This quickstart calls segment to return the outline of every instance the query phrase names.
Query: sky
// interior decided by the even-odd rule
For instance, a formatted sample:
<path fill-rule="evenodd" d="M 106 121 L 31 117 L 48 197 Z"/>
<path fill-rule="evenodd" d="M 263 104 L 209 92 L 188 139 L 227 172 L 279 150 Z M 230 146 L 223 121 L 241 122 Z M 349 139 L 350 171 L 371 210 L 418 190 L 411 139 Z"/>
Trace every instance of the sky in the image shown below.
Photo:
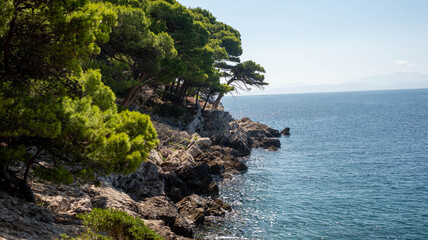
<path fill-rule="evenodd" d="M 218 20 L 231 26 L 240 31 L 244 53 L 241 60 L 252 60 L 262 65 L 266 70 L 266 81 L 270 84 L 264 92 L 253 91 L 249 94 L 269 94 L 274 89 L 283 89 L 294 87 L 329 84 L 339 84 L 352 80 L 372 76 L 392 74 L 398 72 L 413 72 L 428 73 L 428 0 L 265 0 L 177 0 L 183 5 L 189 7 L 199 7 L 209 10 Z"/>

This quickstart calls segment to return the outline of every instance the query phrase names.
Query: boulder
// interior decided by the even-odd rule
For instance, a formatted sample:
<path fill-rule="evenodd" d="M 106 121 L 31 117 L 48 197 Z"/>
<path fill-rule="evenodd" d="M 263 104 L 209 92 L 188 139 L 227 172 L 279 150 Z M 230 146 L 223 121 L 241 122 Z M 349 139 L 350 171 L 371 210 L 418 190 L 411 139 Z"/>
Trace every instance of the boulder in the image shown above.
<path fill-rule="evenodd" d="M 191 165 L 184 166 L 175 171 L 170 171 L 164 175 L 165 189 L 166 194 L 173 202 L 177 202 L 189 195 L 193 194 L 197 194 L 210 195 L 214 196 L 218 195 L 218 187 L 216 183 L 213 179 L 211 174 L 209 165 L 205 163 L 199 163 L 195 166 L 189 166 Z"/>
<path fill-rule="evenodd" d="M 158 220 L 162 220 L 174 233 L 182 236 L 192 238 L 193 236 L 193 230 L 191 227 L 189 222 L 187 221 L 179 214 L 175 204 L 165 197 L 152 197 L 138 203 L 139 208 L 139 212 L 143 218 L 150 219 Z"/>
<path fill-rule="evenodd" d="M 157 196 L 165 195 L 164 188 L 165 188 L 163 178 L 162 179 L 163 170 L 154 163 L 150 161 L 146 161 L 148 162 L 143 163 L 137 171 L 127 176 L 119 176 L 114 180 L 112 184 L 116 187 L 122 189 L 131 196 L 134 200 L 138 201 L 145 198 Z"/>
<path fill-rule="evenodd" d="M 206 212 L 206 216 L 221 216 L 221 217 L 225 216 L 226 213 L 231 211 L 232 209 L 230 205 L 217 198 L 218 199 L 212 200 L 207 202 L 206 209 L 205 214 Z"/>
<path fill-rule="evenodd" d="M 227 212 L 231 211 L 231 206 L 225 203 L 219 199 L 209 200 L 205 199 L 200 196 L 196 195 L 190 195 L 177 203 L 177 207 L 179 211 L 179 213 L 194 224 L 203 224 L 206 216 L 224 216 Z"/>
<path fill-rule="evenodd" d="M 210 173 L 215 175 L 219 175 L 222 177 L 226 173 L 231 173 L 235 174 L 246 171 L 248 169 L 246 165 L 236 156 L 236 150 L 231 148 L 224 147 L 218 146 L 213 146 L 208 150 L 204 151 L 200 156 L 195 159 L 198 162 L 203 162 L 207 163 L 210 168 Z"/>
<path fill-rule="evenodd" d="M 191 145 L 187 151 L 193 158 L 195 158 L 202 154 L 202 152 L 198 145 L 196 144 L 192 144 L 194 145 Z"/>
<path fill-rule="evenodd" d="M 197 145 L 201 147 L 202 148 L 209 148 L 212 144 L 212 142 L 210 138 L 198 138 L 200 139 L 196 140 Z"/>
<path fill-rule="evenodd" d="M 205 163 L 201 163 L 194 167 L 190 166 L 185 166 L 178 170 L 176 174 L 179 179 L 184 183 L 191 192 L 198 194 L 213 194 L 211 183 L 215 184 L 211 175 L 209 165 Z M 219 193 L 217 192 L 215 195 Z"/>
<path fill-rule="evenodd" d="M 206 200 L 203 198 L 195 194 L 192 195 L 187 197 L 183 199 L 179 202 L 177 203 L 177 207 L 180 214 L 186 218 L 191 222 L 194 224 L 201 224 L 204 222 L 205 216 Z"/>
<path fill-rule="evenodd" d="M 253 148 L 263 148 L 271 150 L 277 150 L 280 146 L 280 142 L 277 138 L 281 136 L 278 130 L 273 129 L 264 124 L 259 123 L 251 120 L 247 117 L 237 121 L 237 124 L 246 132 L 248 139 L 249 145 Z"/>
<path fill-rule="evenodd" d="M 287 127 L 285 128 L 281 131 L 281 135 L 282 134 L 286 136 L 290 136 L 291 134 L 290 133 L 290 129 L 291 128 Z"/>
<path fill-rule="evenodd" d="M 193 166 L 196 164 L 191 154 L 185 150 L 177 150 L 172 153 L 172 154 L 168 156 L 164 163 L 171 163 L 176 165 L 177 166 Z"/>

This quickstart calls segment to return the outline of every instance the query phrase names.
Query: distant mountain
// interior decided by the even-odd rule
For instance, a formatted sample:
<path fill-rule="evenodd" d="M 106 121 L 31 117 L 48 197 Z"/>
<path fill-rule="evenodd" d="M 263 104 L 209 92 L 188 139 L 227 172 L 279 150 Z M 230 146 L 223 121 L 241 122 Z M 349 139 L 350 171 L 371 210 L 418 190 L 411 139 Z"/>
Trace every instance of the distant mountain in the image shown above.
<path fill-rule="evenodd" d="M 299 93 L 322 92 L 331 92 L 354 91 L 377 90 L 409 89 L 428 88 L 428 74 L 422 73 L 404 73 L 400 72 L 395 74 L 376 76 L 371 76 L 349 81 L 342 84 L 336 85 L 320 85 L 297 87 L 276 89 L 269 92 L 270 94 L 283 93 Z"/>

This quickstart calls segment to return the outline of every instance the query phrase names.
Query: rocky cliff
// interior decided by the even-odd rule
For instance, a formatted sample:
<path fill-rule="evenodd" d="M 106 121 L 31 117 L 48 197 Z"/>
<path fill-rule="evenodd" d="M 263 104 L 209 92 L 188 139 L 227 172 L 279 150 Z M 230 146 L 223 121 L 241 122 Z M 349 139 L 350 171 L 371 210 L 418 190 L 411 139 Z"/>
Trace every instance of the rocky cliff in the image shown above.
<path fill-rule="evenodd" d="M 193 227 L 204 222 L 210 216 L 222 217 L 232 208 L 218 198 L 219 192 L 217 182 L 247 170 L 242 157 L 250 154 L 252 148 L 265 148 L 269 150 L 275 150 L 280 147 L 279 132 L 265 125 L 246 119 L 236 120 L 227 112 L 217 110 L 201 112 L 200 107 L 183 131 L 166 123 L 155 116 L 153 118 L 159 137 L 160 143 L 157 149 L 152 151 L 147 162 L 143 163 L 137 171 L 127 176 L 108 176 L 100 178 L 101 183 L 98 187 L 92 184 L 64 186 L 55 186 L 34 178 L 30 181 L 37 200 L 36 204 L 31 204 L 0 192 L 0 238 L 9 239 L 50 239 L 58 237 L 64 232 L 73 237 L 83 230 L 80 220 L 76 219 L 77 214 L 88 212 L 93 208 L 112 208 L 124 211 L 131 215 L 142 218 L 147 225 L 167 239 L 188 239 L 194 236 Z"/>

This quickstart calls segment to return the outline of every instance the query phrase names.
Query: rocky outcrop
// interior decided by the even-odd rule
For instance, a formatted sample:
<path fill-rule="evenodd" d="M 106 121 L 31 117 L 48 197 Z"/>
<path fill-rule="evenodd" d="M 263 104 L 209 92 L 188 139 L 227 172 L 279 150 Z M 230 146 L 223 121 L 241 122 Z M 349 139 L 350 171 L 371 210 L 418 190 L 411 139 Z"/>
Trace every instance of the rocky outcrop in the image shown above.
<path fill-rule="evenodd" d="M 205 163 L 199 163 L 195 166 L 184 166 L 176 171 L 172 171 L 168 172 L 165 176 L 165 191 L 167 195 L 175 202 L 179 201 L 183 198 L 189 195 L 194 194 L 198 194 L 212 196 L 217 196 L 219 192 L 217 184 L 213 179 L 210 170 L 209 165 Z"/>
<path fill-rule="evenodd" d="M 180 214 L 186 218 L 191 223 L 196 225 L 203 224 L 205 220 L 205 217 L 210 216 L 224 216 L 227 212 L 231 211 L 231 207 L 219 199 L 213 200 L 208 200 L 201 197 L 197 195 L 192 195 L 183 199 L 177 203 L 178 210 Z"/>
<path fill-rule="evenodd" d="M 190 123 L 188 124 L 184 130 L 191 135 L 202 130 L 203 126 L 204 118 L 203 120 L 201 109 L 202 111 L 202 108 L 200 104 L 198 102 L 196 105 L 196 112 L 191 119 Z"/>
<path fill-rule="evenodd" d="M 210 138 L 214 144 L 229 147 L 234 149 L 238 152 L 234 153 L 239 156 L 245 156 L 250 154 L 252 148 L 262 148 L 270 150 L 277 150 L 280 146 L 280 142 L 277 138 L 281 136 L 278 130 L 273 129 L 263 124 L 252 121 L 248 118 L 244 118 L 240 120 L 234 120 L 228 112 L 215 110 L 204 113 L 205 121 L 203 131 L 201 131 L 201 135 L 210 137 Z"/>
<path fill-rule="evenodd" d="M 71 215 L 53 212 L 45 208 L 41 203 L 37 204 L 29 203 L 11 196 L 3 192 L 0 192 L 0 239 L 51 239 L 59 236 L 64 233 L 71 235 L 77 234 L 82 230 L 79 221 Z"/>
<path fill-rule="evenodd" d="M 281 131 L 282 136 L 283 135 L 288 136 L 292 135 L 290 133 L 290 128 L 287 127 L 285 128 Z"/>
<path fill-rule="evenodd" d="M 280 142 L 277 138 L 281 136 L 278 130 L 273 129 L 264 124 L 250 120 L 248 117 L 245 117 L 240 120 L 236 121 L 239 126 L 246 132 L 248 137 L 248 141 L 252 148 L 264 148 L 270 150 L 277 150 L 280 146 Z"/>
<path fill-rule="evenodd" d="M 165 187 L 163 180 L 163 174 L 162 169 L 158 166 L 162 163 L 162 159 L 159 163 L 152 160 L 143 163 L 137 171 L 127 176 L 117 176 L 112 182 L 113 186 L 117 188 L 122 189 L 130 196 L 136 201 L 147 198 L 152 197 L 165 195 L 164 191 Z M 159 154 L 156 152 L 151 154 L 151 156 L 154 155 L 158 156 Z"/>
<path fill-rule="evenodd" d="M 246 165 L 236 156 L 240 156 L 239 155 L 236 150 L 231 148 L 218 146 L 213 146 L 208 150 L 204 151 L 195 161 L 201 162 L 205 162 L 210 168 L 211 174 L 218 175 L 223 177 L 225 173 L 232 174 L 238 174 L 244 172 L 248 169 Z"/>
<path fill-rule="evenodd" d="M 57 237 L 64 232 L 74 237 L 84 230 L 76 215 L 91 211 L 92 208 L 114 208 L 143 219 L 145 224 L 157 232 L 166 239 L 188 239 L 193 237 L 193 226 L 202 224 L 211 217 L 221 217 L 231 210 L 230 206 L 218 199 L 219 189 L 216 181 L 247 171 L 242 157 L 250 154 L 252 148 L 259 147 L 274 150 L 280 147 L 279 132 L 269 127 L 246 118 L 236 121 L 226 112 L 214 110 L 197 114 L 184 131 L 167 123 L 154 122 L 160 143 L 157 148 L 150 153 L 149 160 L 141 165 L 137 171 L 127 176 L 109 176 L 101 178 L 101 186 L 97 187 L 93 185 L 56 186 L 46 183 L 33 181 L 31 185 L 37 200 L 37 205 L 27 203 L 0 192 L 0 238 L 13 239 L 49 239 Z"/>
<path fill-rule="evenodd" d="M 143 201 L 138 203 L 139 209 L 139 213 L 143 218 L 148 219 L 155 219 L 162 220 L 166 226 L 169 226 L 172 231 L 178 235 L 193 238 L 193 230 L 189 222 L 180 215 L 177 208 L 174 203 L 165 197 L 155 197 L 153 198 L 149 198 Z"/>
<path fill-rule="evenodd" d="M 238 155 L 243 156 L 249 155 L 251 151 L 251 148 L 248 142 L 248 138 L 246 133 L 236 122 L 229 113 L 223 111 L 215 110 L 204 113 L 205 122 L 203 130 L 201 133 L 201 136 L 208 137 L 212 140 L 213 144 L 218 145 L 230 147 L 235 149 Z"/>

